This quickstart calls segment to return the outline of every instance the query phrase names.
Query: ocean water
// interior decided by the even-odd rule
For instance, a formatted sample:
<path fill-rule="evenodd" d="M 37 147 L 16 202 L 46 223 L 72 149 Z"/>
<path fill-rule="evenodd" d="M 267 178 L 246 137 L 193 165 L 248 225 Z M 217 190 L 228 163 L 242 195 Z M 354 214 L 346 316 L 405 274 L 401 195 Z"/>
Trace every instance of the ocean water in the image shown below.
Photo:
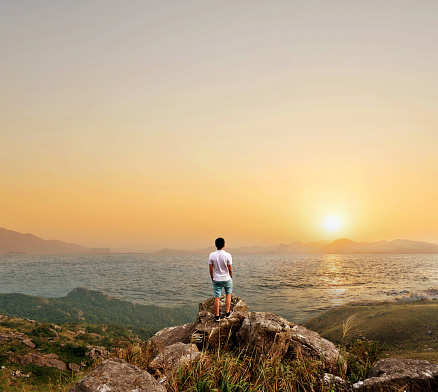
<path fill-rule="evenodd" d="M 299 323 L 327 309 L 353 301 L 364 300 L 392 300 L 397 297 L 416 298 L 413 293 L 438 286 L 438 255 L 237 255 L 233 256 L 234 292 L 247 303 L 252 311 L 270 311 L 282 316 L 295 323 Z M 0 293 L 16 292 L 47 297 L 62 297 L 76 287 L 83 287 L 104 292 L 121 299 L 142 304 L 152 304 L 172 307 L 196 304 L 213 295 L 208 268 L 208 255 L 163 255 L 155 254 L 133 255 L 109 255 L 56 256 L 0 255 Z"/>

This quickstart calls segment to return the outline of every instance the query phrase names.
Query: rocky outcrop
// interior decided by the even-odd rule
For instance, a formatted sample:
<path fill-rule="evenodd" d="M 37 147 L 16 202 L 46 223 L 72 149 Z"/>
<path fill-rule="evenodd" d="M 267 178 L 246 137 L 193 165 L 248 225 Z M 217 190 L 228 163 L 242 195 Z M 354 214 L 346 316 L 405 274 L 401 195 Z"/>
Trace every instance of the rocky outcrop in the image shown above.
<path fill-rule="evenodd" d="M 74 385 L 68 392 L 117 392 L 125 391 L 148 392 L 166 392 L 166 388 L 158 383 L 159 382 L 147 372 L 120 359 L 108 359 L 99 364 L 95 369 Z"/>
<path fill-rule="evenodd" d="M 283 318 L 272 313 L 260 312 L 252 312 L 244 319 L 241 327 L 237 334 L 237 343 L 240 349 L 244 350 L 258 358 L 263 359 L 274 356 L 284 356 L 288 350 L 292 335 L 291 328 L 294 324 L 288 321 Z"/>
<path fill-rule="evenodd" d="M 214 317 L 214 298 L 210 298 L 199 304 L 199 310 L 194 327 L 196 335 L 202 338 L 202 347 L 215 348 L 222 347 L 226 345 L 234 345 L 236 335 L 242 324 L 244 319 L 249 315 L 248 306 L 242 299 L 231 293 L 231 307 L 234 311 L 230 318 L 225 318 L 226 309 L 225 308 L 225 295 L 220 298 L 220 315 L 221 319 L 218 323 Z"/>
<path fill-rule="evenodd" d="M 415 392 L 438 391 L 438 365 L 422 360 L 399 359 L 395 358 L 389 358 L 378 361 L 370 371 L 366 380 L 357 383 L 353 385 L 353 390 L 357 390 L 362 392 L 375 392 L 395 390 L 401 390 L 409 392 Z"/>
<path fill-rule="evenodd" d="M 97 347 L 87 346 L 88 351 L 84 354 L 86 355 L 92 359 L 96 360 L 97 359 L 104 359 L 109 358 L 110 354 L 110 352 L 104 347 Z"/>
<path fill-rule="evenodd" d="M 291 330 L 291 339 L 290 347 L 292 352 L 299 357 L 308 358 L 319 358 L 322 360 L 324 368 L 330 373 L 336 375 L 345 374 L 347 367 L 346 362 L 333 343 L 323 338 L 317 333 L 299 325 L 295 325 Z"/>
<path fill-rule="evenodd" d="M 161 382 L 164 381 L 172 375 L 181 365 L 189 363 L 198 359 L 202 355 L 195 344 L 176 343 L 161 351 L 158 355 L 150 364 L 150 366 L 155 372 L 160 379 Z"/>
<path fill-rule="evenodd" d="M 29 339 L 25 339 L 21 341 L 23 342 L 22 343 L 31 348 L 35 348 L 37 346 Z"/>
<path fill-rule="evenodd" d="M 0 334 L 0 341 L 3 340 L 7 340 L 10 338 L 19 340 L 25 345 L 31 348 L 35 348 L 36 346 L 29 338 L 26 334 L 19 332 L 10 332 L 8 333 L 4 333 Z M 4 316 L 2 317 L 4 317 L 8 317 Z"/>
<path fill-rule="evenodd" d="M 32 353 L 28 355 L 13 354 L 9 356 L 8 361 L 12 363 L 16 363 L 25 366 L 32 364 L 34 365 L 41 366 L 55 367 L 60 370 L 65 370 L 67 369 L 66 365 L 63 361 L 59 360 L 57 354 L 45 354 L 47 355 L 36 353 Z"/>
<path fill-rule="evenodd" d="M 68 365 L 68 369 L 73 371 L 75 372 L 79 372 L 80 370 L 80 366 L 76 364 L 72 363 L 69 363 Z"/>
<path fill-rule="evenodd" d="M 157 346 L 158 348 L 162 348 L 170 346 L 176 343 L 192 343 L 192 335 L 195 331 L 194 322 L 189 324 L 185 324 L 181 326 L 171 327 L 161 330 L 154 335 L 151 339 Z"/>
<path fill-rule="evenodd" d="M 163 329 L 155 334 L 150 340 L 159 348 L 159 353 L 149 364 L 152 373 L 159 381 L 146 372 L 119 359 L 105 360 L 68 392 L 115 391 L 165 391 L 165 385 L 180 366 L 198 360 L 208 360 L 209 354 L 202 354 L 198 349 L 222 348 L 226 345 L 231 349 L 245 350 L 249 354 L 262 361 L 273 356 L 312 359 L 318 361 L 319 369 L 323 368 L 327 372 L 320 380 L 321 384 L 333 391 L 356 391 L 372 392 L 397 390 L 409 392 L 420 392 L 438 391 L 438 365 L 425 361 L 397 359 L 387 359 L 379 361 L 371 370 L 367 379 L 350 387 L 344 379 L 347 371 L 346 361 L 333 343 L 323 338 L 319 334 L 299 325 L 295 325 L 287 320 L 272 313 L 262 312 L 249 312 L 248 307 L 239 297 L 232 295 L 232 306 L 234 312 L 229 319 L 225 319 L 225 296 L 220 299 L 220 310 L 221 320 L 217 323 L 214 318 L 214 298 L 208 299 L 199 304 L 199 311 L 195 323 Z M 90 347 L 88 355 L 93 358 L 100 359 L 111 354 L 102 347 Z M 69 368 L 76 371 L 78 365 L 69 364 Z M 26 336 L 15 337 L 24 340 Z"/>

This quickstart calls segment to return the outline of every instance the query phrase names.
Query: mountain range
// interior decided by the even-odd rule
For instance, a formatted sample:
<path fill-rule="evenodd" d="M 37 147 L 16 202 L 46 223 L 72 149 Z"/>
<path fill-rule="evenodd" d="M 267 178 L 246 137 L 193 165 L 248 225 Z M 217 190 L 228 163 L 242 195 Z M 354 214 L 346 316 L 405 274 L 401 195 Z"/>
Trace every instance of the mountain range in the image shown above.
<path fill-rule="evenodd" d="M 89 248 L 78 245 L 55 240 L 45 240 L 28 233 L 24 234 L 2 228 L 0 228 L 0 254 L 26 253 L 27 254 L 84 254 L 92 252 Z"/>
<path fill-rule="evenodd" d="M 226 248 L 227 251 L 234 254 L 438 254 L 438 245 L 431 243 L 401 239 L 389 241 L 365 242 L 356 242 L 345 238 L 329 242 L 313 242 L 305 243 L 299 241 L 287 244 L 281 244 L 273 246 L 249 246 L 234 248 Z M 187 252 L 165 249 L 156 253 L 183 253 L 206 254 L 215 251 L 214 246 Z"/>
<path fill-rule="evenodd" d="M 271 246 L 248 246 L 233 248 L 225 248 L 230 252 L 236 254 L 438 254 L 438 245 L 432 243 L 399 239 L 388 241 L 366 242 L 357 242 L 344 238 L 329 242 L 296 242 Z M 24 234 L 2 228 L 0 228 L 0 254 L 15 254 L 19 253 L 32 254 L 88 254 L 92 253 L 92 249 L 75 244 L 54 240 L 45 240 L 28 233 Z M 205 248 L 187 251 L 183 250 L 163 249 L 156 252 L 162 254 L 207 254 L 215 250 L 214 246 Z M 130 250 L 131 253 L 136 250 Z"/>

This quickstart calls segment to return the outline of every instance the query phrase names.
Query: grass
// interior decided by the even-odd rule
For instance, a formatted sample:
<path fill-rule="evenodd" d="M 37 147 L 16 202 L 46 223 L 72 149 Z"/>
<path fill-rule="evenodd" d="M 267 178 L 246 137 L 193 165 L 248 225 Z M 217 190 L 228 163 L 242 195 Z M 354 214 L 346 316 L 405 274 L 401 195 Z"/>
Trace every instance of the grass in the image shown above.
<path fill-rule="evenodd" d="M 168 392 L 205 392 L 209 391 L 238 392 L 272 392 L 276 391 L 293 392 L 331 392 L 335 389 L 333 385 L 323 383 L 324 373 L 321 362 L 317 359 L 304 359 L 290 353 L 283 358 L 275 357 L 264 360 L 257 360 L 254 356 L 248 355 L 241 351 L 213 350 L 206 349 L 200 358 L 180 367 L 176 373 L 165 374 L 168 382 L 167 388 Z M 383 349 L 378 343 L 358 340 L 344 349 L 349 351 L 348 360 L 349 370 L 345 375 L 350 385 L 365 378 L 369 370 L 378 359 Z M 149 363 L 156 355 L 158 351 L 154 344 L 146 342 L 140 345 L 128 345 L 116 351 L 116 356 L 152 373 Z M 338 387 L 337 391 L 341 391 L 342 387 Z M 347 384 L 344 391 L 348 390 Z"/>
<path fill-rule="evenodd" d="M 341 306 L 323 313 L 303 323 L 304 326 L 319 333 L 325 338 L 337 344 L 348 343 L 347 338 L 353 341 L 361 337 L 365 340 L 371 340 L 387 346 L 387 356 L 392 357 L 401 357 L 415 359 L 424 359 L 438 363 L 438 301 L 414 301 L 412 302 L 359 302 Z M 350 329 L 347 337 L 343 336 L 344 332 L 343 323 L 354 314 L 354 328 Z"/>

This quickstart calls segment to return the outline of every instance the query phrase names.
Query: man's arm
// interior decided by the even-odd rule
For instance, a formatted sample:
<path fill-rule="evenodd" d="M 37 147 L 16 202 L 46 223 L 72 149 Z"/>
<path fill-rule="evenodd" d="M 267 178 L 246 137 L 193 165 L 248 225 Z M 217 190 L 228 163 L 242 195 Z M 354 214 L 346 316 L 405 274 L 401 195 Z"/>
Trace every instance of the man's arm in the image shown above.
<path fill-rule="evenodd" d="M 231 278 L 233 278 L 233 270 L 232 265 L 228 265 L 228 267 L 229 273 Z"/>
<path fill-rule="evenodd" d="M 210 263 L 209 268 L 211 279 L 212 281 L 213 279 L 213 265 L 211 264 Z"/>

